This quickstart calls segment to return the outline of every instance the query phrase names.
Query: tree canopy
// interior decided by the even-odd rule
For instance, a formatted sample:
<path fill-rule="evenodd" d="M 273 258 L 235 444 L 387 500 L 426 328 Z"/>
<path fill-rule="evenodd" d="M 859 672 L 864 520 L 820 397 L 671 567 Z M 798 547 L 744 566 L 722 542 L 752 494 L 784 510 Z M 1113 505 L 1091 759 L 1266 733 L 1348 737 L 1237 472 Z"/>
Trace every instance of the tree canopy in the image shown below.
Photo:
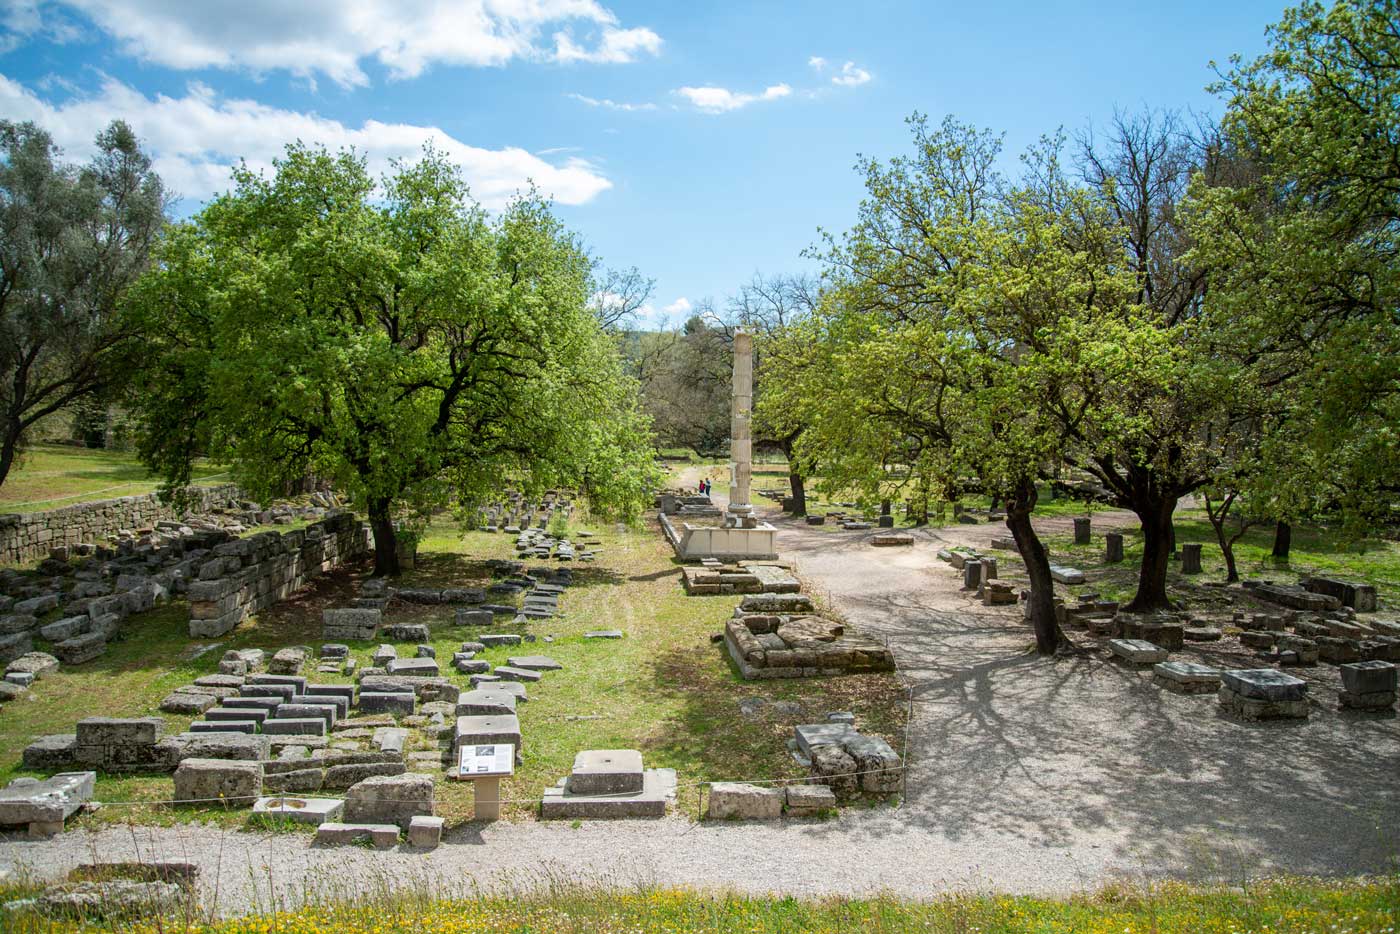
<path fill-rule="evenodd" d="M 331 481 L 367 510 L 376 536 L 376 573 L 397 572 L 393 517 L 398 512 L 480 502 L 510 486 L 529 494 L 560 485 L 582 490 L 595 510 L 626 516 L 637 514 L 654 479 L 647 423 L 636 407 L 635 384 L 623 376 L 615 348 L 589 304 L 595 292 L 591 261 L 538 196 L 526 195 L 492 218 L 472 201 L 457 168 L 429 148 L 417 163 L 398 165 L 377 185 L 361 157 L 299 145 L 289 146 L 271 178 L 240 168 L 233 190 L 169 232 L 159 251 L 159 263 L 134 291 L 131 314 L 153 335 L 142 380 L 144 431 L 139 450 L 176 486 L 188 479 L 191 457 L 200 450 L 231 462 L 241 482 L 254 492 L 271 493 L 308 473 Z"/>
<path fill-rule="evenodd" d="M 97 155 L 84 166 L 63 163 L 50 134 L 33 124 L 0 121 L 0 485 L 5 481 L 32 428 L 40 419 L 83 401 L 114 393 L 133 366 L 133 356 L 141 349 L 140 332 L 118 311 L 127 289 L 146 268 L 150 252 L 165 221 L 166 192 L 128 124 L 116 120 L 96 138 Z"/>

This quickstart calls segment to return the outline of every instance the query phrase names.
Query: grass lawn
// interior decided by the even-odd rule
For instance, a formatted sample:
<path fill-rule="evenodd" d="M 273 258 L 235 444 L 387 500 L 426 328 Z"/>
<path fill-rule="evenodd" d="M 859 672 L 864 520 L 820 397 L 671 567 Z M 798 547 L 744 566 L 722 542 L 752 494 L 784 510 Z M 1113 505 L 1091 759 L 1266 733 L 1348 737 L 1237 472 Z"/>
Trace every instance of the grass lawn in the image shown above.
<path fill-rule="evenodd" d="M 685 597 L 671 551 L 656 527 L 634 531 L 600 524 L 603 551 L 596 565 L 575 565 L 575 583 L 561 599 L 561 616 L 528 626 L 540 641 L 524 648 L 494 647 L 480 656 L 497 665 L 513 654 L 549 654 L 566 667 L 529 688 L 530 701 L 520 706 L 524 765 L 501 787 L 508 818 L 535 815 L 540 794 L 569 772 L 576 752 L 591 748 L 637 748 L 648 767 L 671 767 L 679 771 L 681 813 L 697 814 L 703 780 L 792 779 L 806 774 L 784 748 L 793 726 L 838 710 L 853 710 L 863 731 L 881 735 L 902 750 L 906 693 L 894 674 L 744 683 L 710 635 L 719 631 L 738 597 Z M 165 693 L 215 669 L 227 648 L 320 645 L 320 613 L 325 606 L 346 606 L 365 567 L 329 574 L 312 588 L 242 624 L 214 650 L 194 658 L 187 657 L 196 644 L 186 636 L 187 607 L 182 601 L 127 620 L 123 637 L 99 660 L 65 669 L 38 682 L 31 694 L 0 711 L 0 782 L 17 775 L 21 751 L 34 735 L 72 732 L 75 721 L 87 715 L 151 716 Z M 404 576 L 403 585 L 472 585 L 488 581 L 483 559 L 513 555 L 511 535 L 459 531 L 446 522 L 432 526 L 421 544 L 418 567 Z M 106 807 L 80 820 L 95 823 L 163 823 L 200 819 L 237 827 L 247 821 L 249 812 L 142 805 L 171 796 L 170 776 L 99 776 L 96 798 L 110 802 L 139 802 Z M 484 631 L 513 631 L 509 622 L 488 630 L 455 627 L 451 607 L 397 607 L 390 620 L 429 623 L 436 654 L 456 683 L 466 686 L 467 679 L 446 668 L 457 645 Z M 471 785 L 443 781 L 438 788 L 438 812 L 454 824 L 470 817 Z M 754 696 L 800 702 L 802 714 L 742 717 L 736 702 Z M 615 627 L 627 633 L 623 640 L 584 640 L 584 631 Z M 408 751 L 433 748 L 425 734 L 415 731 Z M 352 644 L 352 651 L 365 667 L 373 643 Z M 192 718 L 168 715 L 168 733 L 182 730 Z M 315 675 L 313 679 L 336 682 L 347 678 Z"/>
<path fill-rule="evenodd" d="M 1393 615 L 1400 610 L 1400 542 L 1381 538 L 1353 539 L 1339 531 L 1320 525 L 1294 525 L 1290 558 L 1272 558 L 1273 525 L 1252 527 L 1235 546 L 1237 566 L 1242 579 L 1264 579 L 1291 583 L 1306 575 L 1327 575 L 1369 582 L 1377 587 L 1381 613 Z M 1070 531 L 1042 535 L 1053 561 L 1082 569 L 1086 574 L 1087 584 L 1063 589 L 1070 593 L 1096 591 L 1105 599 L 1127 601 L 1135 594 L 1142 551 L 1142 533 L 1136 526 L 1123 528 L 1125 561 L 1106 565 L 1102 530 L 1095 528 L 1089 545 L 1075 545 Z M 1171 563 L 1168 576 L 1169 594 L 1189 604 L 1201 600 L 1210 601 L 1210 590 L 1205 584 L 1224 582 L 1227 573 L 1224 558 L 1203 509 L 1185 509 L 1176 513 L 1177 544 L 1202 543 L 1202 574 L 1181 575 L 1179 559 Z M 1025 581 L 1016 552 L 996 552 L 1003 578 Z M 1046 517 L 1039 505 L 1035 516 Z"/>
<path fill-rule="evenodd" d="M 1263 881 L 1244 888 L 1194 887 L 1172 882 L 1144 888 L 1111 887 L 1092 894 L 1059 899 L 981 894 L 952 894 L 917 901 L 886 896 L 816 899 L 668 889 L 603 889 L 556 884 L 543 891 L 456 898 L 428 891 L 417 895 L 358 896 L 355 900 L 318 902 L 295 912 L 255 915 L 203 924 L 196 915 L 143 923 L 127 930 L 146 932 L 196 931 L 211 934 L 264 934 L 270 930 L 290 934 L 465 934 L 469 932 L 616 932 L 647 931 L 708 932 L 890 932 L 919 931 L 996 934 L 1316 934 L 1391 934 L 1400 918 L 1400 881 L 1385 878 L 1336 881 L 1289 879 Z M 15 934 L 80 929 L 20 916 L 8 919 Z M 13 885 L 0 898 L 27 893 Z"/>
<path fill-rule="evenodd" d="M 88 501 L 147 493 L 157 490 L 159 483 L 133 453 L 47 444 L 39 444 L 28 449 L 0 488 L 0 513 L 33 512 L 62 507 Z M 194 469 L 195 482 L 223 483 L 224 468 L 199 463 Z"/>

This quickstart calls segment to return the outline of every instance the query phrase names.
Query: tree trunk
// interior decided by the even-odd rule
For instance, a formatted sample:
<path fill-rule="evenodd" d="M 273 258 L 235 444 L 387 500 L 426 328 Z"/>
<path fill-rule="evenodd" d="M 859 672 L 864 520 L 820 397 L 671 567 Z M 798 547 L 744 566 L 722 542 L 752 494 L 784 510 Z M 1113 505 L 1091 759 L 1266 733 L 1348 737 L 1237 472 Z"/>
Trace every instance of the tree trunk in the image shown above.
<path fill-rule="evenodd" d="M 1147 612 L 1172 609 L 1166 593 L 1166 578 L 1173 544 L 1174 532 L 1172 516 L 1178 499 L 1173 497 L 1156 499 L 1134 510 L 1140 521 L 1144 537 L 1144 546 L 1137 591 L 1134 597 L 1125 609 L 1130 612 Z"/>
<path fill-rule="evenodd" d="M 1273 557 L 1288 559 L 1291 547 L 1291 526 L 1287 521 L 1279 520 L 1276 525 L 1272 553 Z M 0 474 L 0 482 L 4 478 Z"/>
<path fill-rule="evenodd" d="M 0 446 L 0 487 L 4 483 L 14 463 L 18 450 L 19 430 L 7 428 L 3 442 Z"/>
<path fill-rule="evenodd" d="M 368 513 L 375 544 L 375 559 L 374 576 L 379 577 L 398 576 L 400 572 L 396 535 L 390 509 L 391 501 L 386 498 L 370 500 Z"/>
<path fill-rule="evenodd" d="M 801 472 L 790 467 L 789 475 L 793 506 L 790 514 L 796 516 L 805 516 L 807 512 L 805 493 L 805 482 Z"/>
<path fill-rule="evenodd" d="M 1030 623 L 1035 634 L 1037 653 L 1044 655 L 1053 655 L 1063 640 L 1055 615 L 1053 580 L 1050 575 L 1048 553 L 1033 528 L 1030 517 L 1037 499 L 1035 485 L 1030 482 L 1023 482 L 1014 496 L 1007 499 L 1005 523 L 1013 536 L 1030 580 Z"/>
<path fill-rule="evenodd" d="M 881 501 L 880 514 L 882 516 L 890 516 L 892 512 L 892 500 L 886 499 Z"/>

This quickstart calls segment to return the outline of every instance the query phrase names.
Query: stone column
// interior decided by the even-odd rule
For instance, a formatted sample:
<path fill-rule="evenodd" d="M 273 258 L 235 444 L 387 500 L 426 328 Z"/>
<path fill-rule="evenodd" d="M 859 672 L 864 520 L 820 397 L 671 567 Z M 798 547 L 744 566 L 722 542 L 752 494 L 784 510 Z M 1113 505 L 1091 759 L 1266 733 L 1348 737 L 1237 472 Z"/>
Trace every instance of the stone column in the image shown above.
<path fill-rule="evenodd" d="M 732 389 L 731 452 L 728 518 L 731 526 L 752 526 L 753 508 L 750 502 L 752 461 L 751 416 L 753 380 L 752 336 L 744 330 L 737 330 L 734 335 Z"/>

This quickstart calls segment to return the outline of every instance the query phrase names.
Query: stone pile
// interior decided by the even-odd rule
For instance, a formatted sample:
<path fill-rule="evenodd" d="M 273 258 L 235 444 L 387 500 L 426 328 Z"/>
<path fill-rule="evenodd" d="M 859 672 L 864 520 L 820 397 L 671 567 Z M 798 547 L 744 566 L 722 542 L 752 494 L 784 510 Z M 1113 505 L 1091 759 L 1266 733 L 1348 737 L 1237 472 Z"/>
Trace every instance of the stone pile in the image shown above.
<path fill-rule="evenodd" d="M 687 594 L 693 596 L 772 593 L 784 594 L 800 592 L 801 583 L 791 572 L 790 566 L 781 562 L 740 561 L 732 564 L 726 564 L 716 559 L 704 559 L 699 566 L 682 565 L 682 582 Z"/>
<path fill-rule="evenodd" d="M 78 722 L 75 733 L 40 736 L 24 749 L 22 760 L 25 768 L 43 771 L 82 768 L 91 768 L 111 773 L 171 772 L 186 758 L 221 758 L 255 760 L 266 758 L 270 749 L 269 738 L 225 733 L 203 733 L 192 731 L 169 736 L 164 736 L 164 720 L 158 717 L 138 718 L 91 717 Z"/>
<path fill-rule="evenodd" d="M 799 725 L 794 728 L 793 752 L 798 761 L 811 768 L 811 783 L 828 786 L 837 798 L 847 798 L 861 791 L 877 794 L 890 794 L 902 790 L 903 764 L 899 756 L 884 739 L 860 733 L 854 726 L 849 716 L 833 715 L 827 722 Z"/>
<path fill-rule="evenodd" d="M 349 512 L 335 512 L 305 529 L 284 534 L 266 532 L 218 545 L 199 566 L 198 579 L 189 585 L 190 618 L 189 631 L 192 637 L 221 636 L 237 626 L 244 618 L 289 597 L 323 573 L 366 554 L 370 545 L 368 530 Z"/>
<path fill-rule="evenodd" d="M 1233 624 L 1242 630 L 1241 641 L 1248 647 L 1253 648 L 1260 659 L 1283 665 L 1311 665 L 1320 662 L 1342 664 L 1360 661 L 1400 661 L 1400 624 L 1384 620 L 1360 620 L 1350 606 L 1316 612 L 1295 610 L 1276 613 L 1234 614 Z"/>
<path fill-rule="evenodd" d="M 556 515 L 566 519 L 572 515 L 574 507 L 569 492 L 552 490 L 544 493 L 539 502 L 528 501 L 520 492 L 513 491 L 508 494 L 505 501 L 486 506 L 479 512 L 477 525 L 482 531 L 491 532 L 504 531 L 509 534 L 517 534 L 521 529 L 533 527 L 544 530 Z"/>
<path fill-rule="evenodd" d="M 1229 716 L 1246 721 L 1273 719 L 1304 719 L 1308 718 L 1309 704 L 1307 694 L 1308 683 L 1304 680 L 1273 669 L 1222 671 L 1218 696 L 1221 709 Z"/>
<path fill-rule="evenodd" d="M 723 637 L 726 647 L 745 679 L 793 678 L 895 670 L 893 655 L 889 648 L 862 636 L 846 632 L 843 625 L 814 615 L 788 615 L 771 612 L 756 612 L 740 607 L 726 624 Z"/>

